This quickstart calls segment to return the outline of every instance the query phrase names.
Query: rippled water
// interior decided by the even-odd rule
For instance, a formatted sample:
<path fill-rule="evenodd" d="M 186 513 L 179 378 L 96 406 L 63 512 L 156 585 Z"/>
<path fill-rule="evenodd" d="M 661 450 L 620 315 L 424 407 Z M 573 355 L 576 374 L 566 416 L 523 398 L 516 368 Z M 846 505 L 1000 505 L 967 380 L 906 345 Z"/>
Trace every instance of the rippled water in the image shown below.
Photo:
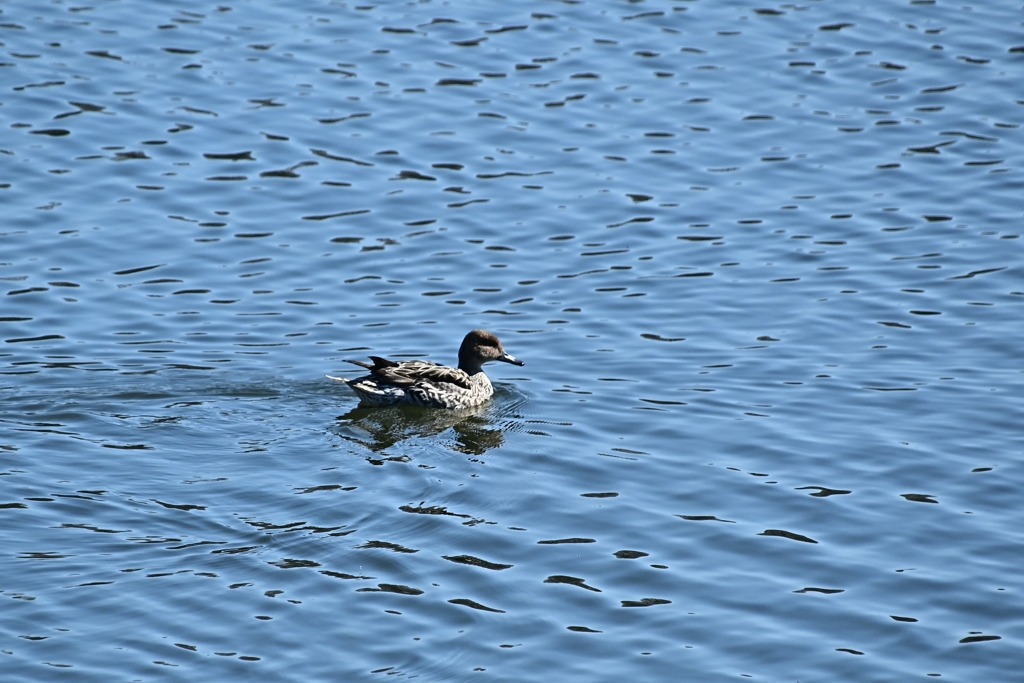
<path fill-rule="evenodd" d="M 2 680 L 373 680 L 388 676 L 431 680 L 908 680 L 1005 681 L 1019 676 L 1022 661 L 1022 393 L 1024 13 L 1012 3 L 883 2 L 861 7 L 827 0 L 773 6 L 715 2 L 291 3 L 100 2 L 90 5 L 0 1 L 0 636 Z M 369 354 L 453 362 L 460 337 L 475 326 L 493 330 L 526 367 L 487 366 L 498 390 L 491 403 L 472 413 L 360 408 L 349 389 L 322 378 Z"/>

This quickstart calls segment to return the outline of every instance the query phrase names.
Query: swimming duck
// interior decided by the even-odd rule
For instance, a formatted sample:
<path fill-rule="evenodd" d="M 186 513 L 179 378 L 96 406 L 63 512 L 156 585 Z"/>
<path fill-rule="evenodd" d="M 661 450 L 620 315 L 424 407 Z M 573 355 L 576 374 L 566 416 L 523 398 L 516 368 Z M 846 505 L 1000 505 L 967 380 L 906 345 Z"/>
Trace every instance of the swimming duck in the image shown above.
<path fill-rule="evenodd" d="M 423 360 L 394 361 L 370 355 L 373 364 L 355 360 L 345 361 L 368 369 L 371 373 L 354 379 L 326 376 L 331 379 L 345 383 L 354 390 L 363 403 L 376 406 L 402 404 L 451 409 L 469 408 L 484 403 L 493 393 L 493 386 L 481 367 L 488 361 L 501 361 L 522 367 L 525 363 L 505 352 L 499 339 L 492 332 L 476 329 L 466 335 L 459 349 L 459 363 L 457 368 Z"/>

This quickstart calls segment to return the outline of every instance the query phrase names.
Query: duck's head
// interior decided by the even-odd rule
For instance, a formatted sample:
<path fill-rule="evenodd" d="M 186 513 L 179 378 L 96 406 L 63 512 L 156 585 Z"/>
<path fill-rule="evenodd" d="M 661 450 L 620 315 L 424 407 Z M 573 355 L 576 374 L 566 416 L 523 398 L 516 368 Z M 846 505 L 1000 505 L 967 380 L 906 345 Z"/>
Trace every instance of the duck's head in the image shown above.
<path fill-rule="evenodd" d="M 476 329 L 466 335 L 460 347 L 459 354 L 459 367 L 470 374 L 474 374 L 480 371 L 482 364 L 491 361 L 499 361 L 506 362 L 519 366 L 525 365 L 525 363 L 505 352 L 499 339 L 492 333 L 484 330 Z"/>

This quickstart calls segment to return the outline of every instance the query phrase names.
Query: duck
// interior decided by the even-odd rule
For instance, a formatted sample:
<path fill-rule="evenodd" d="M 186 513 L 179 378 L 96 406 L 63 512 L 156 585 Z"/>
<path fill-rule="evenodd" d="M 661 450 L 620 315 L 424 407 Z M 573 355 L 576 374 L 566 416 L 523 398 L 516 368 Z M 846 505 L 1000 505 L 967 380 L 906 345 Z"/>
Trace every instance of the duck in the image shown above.
<path fill-rule="evenodd" d="M 525 362 L 507 353 L 496 335 L 486 330 L 475 329 L 466 334 L 459 349 L 457 368 L 425 360 L 411 360 L 395 361 L 376 356 L 368 356 L 373 364 L 358 360 L 345 361 L 369 369 L 369 374 L 351 379 L 325 375 L 329 379 L 347 384 L 358 396 L 363 404 L 374 406 L 411 405 L 453 410 L 478 406 L 493 396 L 493 386 L 481 366 L 490 361 L 506 362 L 518 366 L 524 366 Z"/>

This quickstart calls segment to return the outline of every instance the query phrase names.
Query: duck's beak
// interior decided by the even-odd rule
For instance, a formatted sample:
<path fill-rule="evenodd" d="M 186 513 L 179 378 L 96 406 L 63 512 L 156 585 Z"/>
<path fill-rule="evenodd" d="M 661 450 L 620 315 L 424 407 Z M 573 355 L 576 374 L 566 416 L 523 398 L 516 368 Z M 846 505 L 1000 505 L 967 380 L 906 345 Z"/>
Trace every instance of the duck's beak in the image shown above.
<path fill-rule="evenodd" d="M 503 353 L 497 360 L 509 363 L 518 366 L 524 366 L 525 362 L 514 357 L 507 353 Z"/>

